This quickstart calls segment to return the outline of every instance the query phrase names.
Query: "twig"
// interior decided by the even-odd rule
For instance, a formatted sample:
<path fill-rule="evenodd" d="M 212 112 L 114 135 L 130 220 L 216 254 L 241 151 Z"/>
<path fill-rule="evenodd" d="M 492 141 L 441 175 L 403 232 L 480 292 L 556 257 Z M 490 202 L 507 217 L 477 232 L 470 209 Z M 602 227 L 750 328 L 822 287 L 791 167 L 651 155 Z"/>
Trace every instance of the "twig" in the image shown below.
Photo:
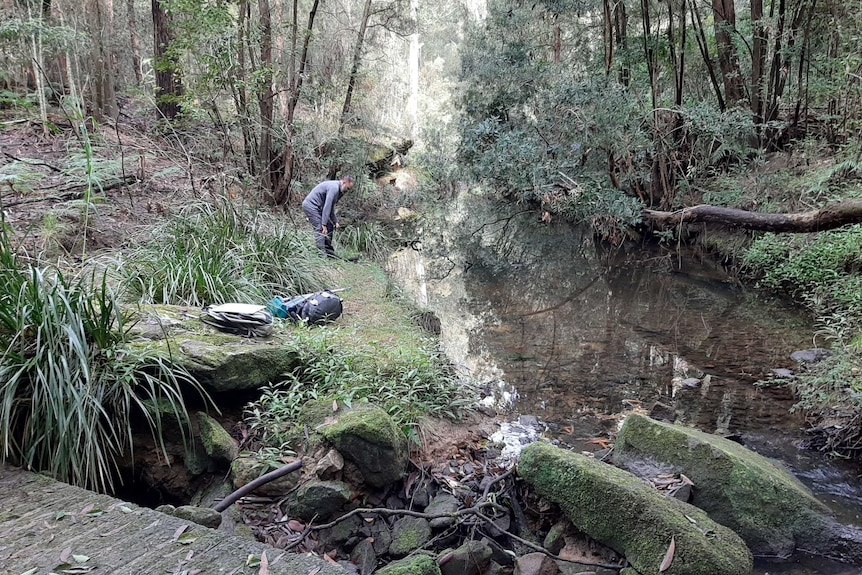
<path fill-rule="evenodd" d="M 55 172 L 62 173 L 63 170 L 59 168 L 40 160 L 36 160 L 26 159 L 19 158 L 8 152 L 4 151 L 3 150 L 3 154 L 7 157 L 13 160 L 31 165 L 44 166 Z"/>
<path fill-rule="evenodd" d="M 486 501 L 475 506 L 447 513 L 432 514 L 402 509 L 376 508 L 357 508 L 343 515 L 328 523 L 314 526 L 312 530 L 320 530 L 332 527 L 352 516 L 364 513 L 373 513 L 384 516 L 402 515 L 426 519 L 453 518 L 476 514 L 478 510 L 485 506 L 490 506 L 502 511 L 507 511 L 502 506 Z"/>
<path fill-rule="evenodd" d="M 587 559 L 569 559 L 558 556 L 550 552 L 541 546 L 519 537 L 510 532 L 500 528 L 492 519 L 478 512 L 473 513 L 482 520 L 493 525 L 497 531 L 526 546 L 534 550 L 542 553 L 555 560 L 577 563 L 583 565 L 599 567 L 616 570 L 621 570 L 624 566 L 616 564 L 611 564 L 591 561 Z"/>

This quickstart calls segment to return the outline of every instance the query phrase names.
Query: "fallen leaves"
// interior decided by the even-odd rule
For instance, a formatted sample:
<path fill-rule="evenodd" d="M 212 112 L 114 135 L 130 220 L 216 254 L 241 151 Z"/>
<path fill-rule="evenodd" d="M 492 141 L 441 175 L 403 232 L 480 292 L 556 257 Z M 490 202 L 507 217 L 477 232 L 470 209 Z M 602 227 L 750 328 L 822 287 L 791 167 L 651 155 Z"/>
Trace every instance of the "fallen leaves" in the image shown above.
<path fill-rule="evenodd" d="M 659 572 L 663 572 L 669 569 L 674 559 L 675 551 L 675 538 L 672 534 L 671 540 L 665 555 L 663 559 L 659 568 Z"/>

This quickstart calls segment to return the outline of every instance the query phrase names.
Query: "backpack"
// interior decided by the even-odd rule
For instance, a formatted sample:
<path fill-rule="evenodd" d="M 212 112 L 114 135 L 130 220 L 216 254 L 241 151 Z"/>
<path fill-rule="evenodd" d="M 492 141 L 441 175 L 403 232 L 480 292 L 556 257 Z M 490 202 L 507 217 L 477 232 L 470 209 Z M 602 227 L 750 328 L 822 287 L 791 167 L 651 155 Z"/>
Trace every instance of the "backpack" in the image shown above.
<path fill-rule="evenodd" d="M 273 318 L 266 306 L 251 304 L 228 303 L 216 306 L 208 306 L 203 308 L 200 318 L 202 322 L 212 326 L 221 331 L 245 337 L 267 337 L 272 333 L 273 325 Z"/>
<path fill-rule="evenodd" d="M 268 309 L 276 317 L 289 319 L 309 325 L 315 325 L 335 321 L 343 312 L 342 299 L 330 290 L 324 290 L 310 294 L 298 296 L 287 300 L 277 297 L 269 302 Z"/>

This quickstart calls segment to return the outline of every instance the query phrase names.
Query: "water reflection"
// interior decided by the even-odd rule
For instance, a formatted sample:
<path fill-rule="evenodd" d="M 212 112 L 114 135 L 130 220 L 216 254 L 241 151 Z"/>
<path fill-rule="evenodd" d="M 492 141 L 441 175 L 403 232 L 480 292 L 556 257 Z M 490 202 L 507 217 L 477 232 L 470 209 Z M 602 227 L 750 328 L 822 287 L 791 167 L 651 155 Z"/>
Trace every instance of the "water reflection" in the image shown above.
<path fill-rule="evenodd" d="M 620 414 L 635 408 L 650 409 L 657 405 L 678 422 L 737 438 L 760 453 L 783 460 L 847 521 L 859 523 L 859 483 L 844 483 L 837 493 L 805 469 L 812 466 L 841 474 L 841 463 L 796 450 L 793 442 L 802 439 L 802 416 L 790 412 L 794 398 L 785 386 L 755 384 L 770 381 L 775 369 L 794 369 L 789 353 L 812 346 L 812 326 L 799 310 L 732 285 L 720 269 L 694 257 L 640 248 L 631 253 L 597 248 L 589 231 L 560 223 L 542 224 L 537 213 L 498 206 L 465 194 L 444 211 L 425 220 L 419 234 L 422 250 L 405 249 L 390 260 L 390 271 L 423 308 L 434 312 L 441 321 L 441 343 L 450 358 L 480 381 L 506 421 L 513 422 L 526 415 L 538 418 L 552 437 L 578 450 L 597 450 L 616 428 Z M 786 564 L 773 572 L 818 573 L 799 566 L 786 570 Z"/>

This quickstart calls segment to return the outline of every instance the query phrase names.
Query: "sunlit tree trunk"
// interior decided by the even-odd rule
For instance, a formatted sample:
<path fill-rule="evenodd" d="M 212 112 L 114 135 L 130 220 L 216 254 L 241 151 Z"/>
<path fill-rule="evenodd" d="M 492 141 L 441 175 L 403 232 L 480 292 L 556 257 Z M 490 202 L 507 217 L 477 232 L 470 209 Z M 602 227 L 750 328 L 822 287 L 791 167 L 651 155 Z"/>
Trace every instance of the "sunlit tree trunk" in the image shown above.
<path fill-rule="evenodd" d="M 420 42 L 418 6 L 418 0 L 411 0 L 410 7 L 410 12 L 411 18 L 414 23 L 415 28 L 410 37 L 410 44 L 408 60 L 408 69 L 410 90 L 407 108 L 407 114 L 410 119 L 411 131 L 411 136 L 414 141 L 418 139 L 419 117 L 418 117 L 420 62 Z"/>
<path fill-rule="evenodd" d="M 173 38 L 170 20 L 160 0 L 152 0 L 152 12 L 154 28 L 154 46 L 156 90 L 156 100 L 158 109 L 163 118 L 174 119 L 180 112 L 179 98 L 182 96 L 183 90 L 178 64 L 174 58 L 168 54 L 168 47 Z"/>
<path fill-rule="evenodd" d="M 350 118 L 350 112 L 353 94 L 359 69 L 364 41 L 371 10 L 372 0 L 366 0 L 361 21 L 356 43 L 353 54 L 351 70 L 348 78 L 347 89 L 342 110 L 339 126 L 339 136 L 343 135 Z"/>

